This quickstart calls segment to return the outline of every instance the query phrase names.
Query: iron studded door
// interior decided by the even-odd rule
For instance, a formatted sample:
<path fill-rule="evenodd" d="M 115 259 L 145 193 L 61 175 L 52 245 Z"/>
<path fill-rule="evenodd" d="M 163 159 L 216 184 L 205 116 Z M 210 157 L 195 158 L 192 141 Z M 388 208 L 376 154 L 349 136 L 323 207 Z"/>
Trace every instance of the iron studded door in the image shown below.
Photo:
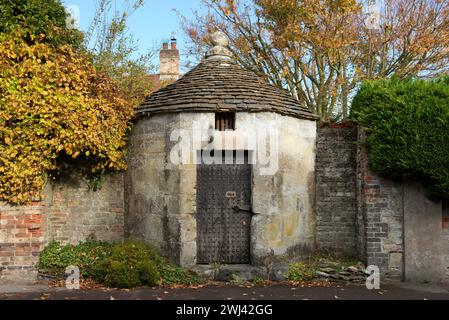
<path fill-rule="evenodd" d="M 245 164 L 237 164 L 234 156 L 234 164 L 199 164 L 197 168 L 197 260 L 199 264 L 217 263 L 244 264 L 250 263 L 251 184 L 251 166 L 245 157 Z"/>

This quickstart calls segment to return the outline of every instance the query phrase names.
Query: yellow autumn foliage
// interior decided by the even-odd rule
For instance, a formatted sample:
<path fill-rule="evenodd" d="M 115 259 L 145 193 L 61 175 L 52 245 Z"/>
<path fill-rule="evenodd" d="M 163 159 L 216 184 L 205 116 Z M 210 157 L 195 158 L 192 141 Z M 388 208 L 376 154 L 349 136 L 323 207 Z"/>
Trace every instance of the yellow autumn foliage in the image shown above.
<path fill-rule="evenodd" d="M 80 161 L 92 172 L 111 170 L 121 170 L 126 168 L 123 150 L 133 114 L 133 106 L 118 89 L 113 81 L 97 72 L 85 55 L 75 52 L 69 45 L 55 48 L 34 39 L 33 44 L 24 42 L 23 31 L 10 34 L 0 34 L 0 200 L 12 203 L 22 203 L 30 200 L 38 195 L 51 175 L 58 172 L 67 161 Z"/>

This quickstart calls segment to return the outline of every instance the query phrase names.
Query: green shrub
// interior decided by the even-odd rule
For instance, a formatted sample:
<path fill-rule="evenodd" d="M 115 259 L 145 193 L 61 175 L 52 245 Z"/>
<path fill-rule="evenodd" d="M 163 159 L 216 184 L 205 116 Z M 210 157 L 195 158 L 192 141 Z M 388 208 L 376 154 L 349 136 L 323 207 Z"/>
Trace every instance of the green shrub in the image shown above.
<path fill-rule="evenodd" d="M 151 247 L 143 243 L 135 241 L 128 241 L 124 243 L 114 245 L 111 252 L 111 255 L 98 264 L 96 269 L 93 274 L 95 280 L 110 287 L 125 288 L 130 288 L 147 285 L 152 286 L 159 284 L 160 276 L 154 259 L 157 254 Z"/>
<path fill-rule="evenodd" d="M 153 286 L 160 283 L 164 285 L 190 285 L 199 283 L 200 279 L 197 274 L 170 263 L 148 244 L 130 240 L 123 243 L 111 244 L 100 242 L 87 242 L 76 245 L 61 245 L 52 241 L 41 253 L 39 259 L 39 268 L 41 273 L 60 278 L 64 277 L 66 267 L 70 265 L 78 266 L 83 277 L 93 279 L 98 283 L 104 284 L 110 287 L 129 288 L 144 286 Z"/>
<path fill-rule="evenodd" d="M 292 281 L 309 281 L 315 278 L 316 274 L 316 267 L 314 264 L 299 262 L 289 263 L 289 269 L 286 274 L 286 279 Z"/>
<path fill-rule="evenodd" d="M 38 266 L 41 272 L 48 275 L 56 277 L 60 277 L 64 276 L 66 267 L 72 265 L 80 268 L 81 275 L 86 277 L 92 274 L 93 270 L 97 268 L 98 263 L 110 255 L 111 251 L 112 245 L 104 242 L 87 242 L 76 245 L 62 245 L 52 241 L 40 254 Z"/>
<path fill-rule="evenodd" d="M 141 286 L 141 281 L 137 270 L 128 269 L 128 263 L 124 262 L 112 260 L 104 263 L 101 267 L 104 272 L 104 277 L 94 279 L 102 283 L 109 287 L 124 288 L 131 288 Z"/>
<path fill-rule="evenodd" d="M 121 261 L 115 260 L 108 260 L 103 264 L 101 266 L 102 270 L 101 273 L 105 274 L 96 280 L 109 287 L 122 288 L 133 288 L 143 286 L 154 286 L 158 284 L 160 279 L 156 265 L 151 260 L 141 261 L 135 264 L 130 262 L 130 260 Z"/>
<path fill-rule="evenodd" d="M 449 79 L 448 77 L 432 81 L 412 80 L 401 81 L 396 79 L 366 82 L 361 88 L 353 101 L 351 118 L 364 128 L 367 133 L 366 146 L 370 168 L 375 172 L 393 178 L 401 179 L 405 178 L 421 181 L 433 195 L 449 198 Z"/>

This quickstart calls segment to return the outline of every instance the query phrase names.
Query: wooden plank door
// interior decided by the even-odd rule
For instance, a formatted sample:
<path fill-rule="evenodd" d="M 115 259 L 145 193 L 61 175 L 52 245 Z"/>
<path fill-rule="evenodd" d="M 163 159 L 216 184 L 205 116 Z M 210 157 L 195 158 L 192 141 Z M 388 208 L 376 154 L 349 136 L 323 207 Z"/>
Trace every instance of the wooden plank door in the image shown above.
<path fill-rule="evenodd" d="M 219 263 L 236 264 L 246 264 L 250 263 L 251 184 L 251 167 L 246 154 L 244 164 L 237 164 L 235 153 L 233 164 L 199 164 L 197 168 L 197 260 L 199 264 Z"/>

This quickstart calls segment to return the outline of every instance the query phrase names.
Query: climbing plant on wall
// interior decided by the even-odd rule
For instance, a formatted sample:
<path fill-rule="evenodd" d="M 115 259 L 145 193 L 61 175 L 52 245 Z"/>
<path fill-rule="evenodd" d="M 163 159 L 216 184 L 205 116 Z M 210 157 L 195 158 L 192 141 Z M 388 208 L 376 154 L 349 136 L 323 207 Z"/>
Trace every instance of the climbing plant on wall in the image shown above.
<path fill-rule="evenodd" d="M 440 196 L 449 197 L 449 77 L 429 81 L 419 80 L 411 80 L 401 81 L 397 79 L 365 82 L 354 99 L 352 107 L 352 118 L 366 130 L 367 134 L 366 145 L 371 169 L 376 172 L 390 177 L 401 178 L 418 179 L 426 185 L 433 194 Z"/>
<path fill-rule="evenodd" d="M 133 113 L 133 106 L 125 97 L 112 80 L 98 72 L 84 55 L 76 52 L 68 45 L 54 47 L 45 43 L 44 39 L 35 37 L 31 32 L 16 31 L 8 34 L 0 32 L 0 199 L 15 203 L 22 203 L 36 196 L 43 187 L 50 176 L 58 172 L 63 164 L 73 160 L 82 161 L 93 173 L 108 170 L 118 170 L 126 168 L 123 151 L 126 141 L 126 136 Z M 33 38 L 32 42 L 23 40 Z"/>

